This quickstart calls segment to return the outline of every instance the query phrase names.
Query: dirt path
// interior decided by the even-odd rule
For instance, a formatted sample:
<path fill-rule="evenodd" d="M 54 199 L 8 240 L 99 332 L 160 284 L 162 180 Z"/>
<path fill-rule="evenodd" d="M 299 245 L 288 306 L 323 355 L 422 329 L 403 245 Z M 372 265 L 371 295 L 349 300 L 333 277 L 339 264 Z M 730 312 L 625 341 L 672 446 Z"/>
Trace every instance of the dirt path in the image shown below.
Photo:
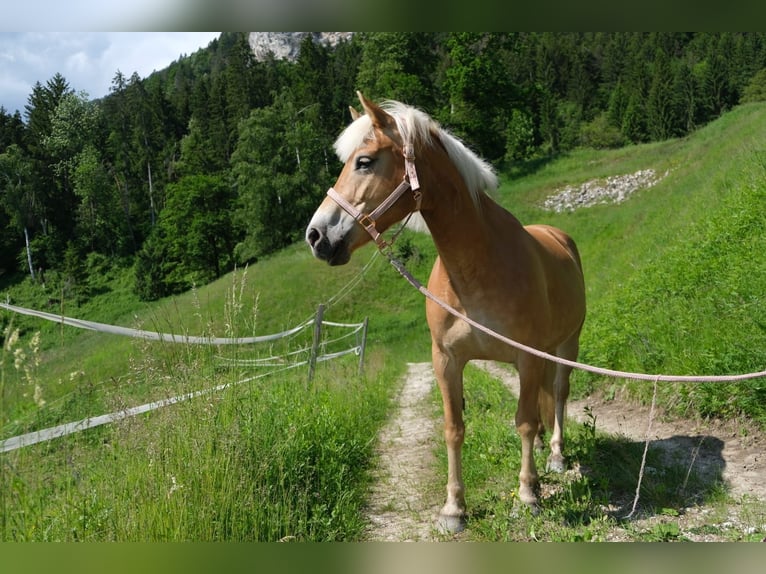
<path fill-rule="evenodd" d="M 375 484 L 370 498 L 368 540 L 377 541 L 425 541 L 434 539 L 432 525 L 439 508 L 430 504 L 424 489 L 434 469 L 433 447 L 438 431 L 437 422 L 431 415 L 432 408 L 428 400 L 428 396 L 435 381 L 430 363 L 410 363 L 405 382 L 398 398 L 398 408 L 394 416 L 384 428 L 379 438 L 378 452 L 380 461 Z"/>
<path fill-rule="evenodd" d="M 398 398 L 399 406 L 392 419 L 380 434 L 378 450 L 380 462 L 376 483 L 370 499 L 368 539 L 376 541 L 423 541 L 440 539 L 432 528 L 439 509 L 440 493 L 427 493 L 425 485 L 433 482 L 434 464 L 433 449 L 440 432 L 440 422 L 432 416 L 428 395 L 435 382 L 430 363 L 409 364 L 405 382 Z M 660 415 L 655 415 L 649 435 L 652 448 L 662 448 L 666 454 L 679 460 L 689 460 L 698 473 L 722 477 L 728 485 L 730 494 L 736 499 L 751 497 L 766 502 L 766 439 L 762 433 L 745 435 L 735 422 L 702 425 L 692 420 L 664 421 Z M 569 402 L 568 413 L 570 417 L 581 422 L 586 421 L 589 412 L 595 416 L 597 430 L 626 437 L 636 441 L 645 441 L 650 408 L 624 402 L 618 399 L 607 401 L 596 396 Z M 513 370 L 493 362 L 475 363 L 504 383 L 517 397 L 519 389 L 518 377 Z M 684 521 L 692 521 L 709 511 L 703 509 L 689 509 Z M 729 513 L 727 518 L 736 521 L 736 509 Z"/>

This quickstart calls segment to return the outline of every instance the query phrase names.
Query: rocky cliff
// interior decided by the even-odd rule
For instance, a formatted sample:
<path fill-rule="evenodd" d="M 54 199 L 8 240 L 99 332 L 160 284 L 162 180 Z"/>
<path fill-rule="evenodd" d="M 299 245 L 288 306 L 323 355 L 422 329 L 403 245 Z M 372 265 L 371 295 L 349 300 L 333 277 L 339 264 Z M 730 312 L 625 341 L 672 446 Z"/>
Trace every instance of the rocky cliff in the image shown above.
<path fill-rule="evenodd" d="M 312 36 L 314 42 L 326 45 L 335 46 L 339 41 L 350 39 L 353 33 L 349 32 L 249 32 L 249 42 L 255 56 L 259 60 L 265 59 L 271 51 L 277 59 L 295 60 L 299 53 L 301 43 L 306 36 Z"/>

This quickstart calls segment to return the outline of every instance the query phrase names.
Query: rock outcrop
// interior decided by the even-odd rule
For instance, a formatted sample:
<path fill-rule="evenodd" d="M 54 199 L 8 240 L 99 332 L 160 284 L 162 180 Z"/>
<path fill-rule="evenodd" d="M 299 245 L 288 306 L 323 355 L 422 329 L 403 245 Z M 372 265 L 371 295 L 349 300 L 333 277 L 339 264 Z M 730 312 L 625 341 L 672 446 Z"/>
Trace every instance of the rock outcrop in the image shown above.
<path fill-rule="evenodd" d="M 301 43 L 306 36 L 312 36 L 314 42 L 326 45 L 335 46 L 341 41 L 350 39 L 353 33 L 349 32 L 249 32 L 249 42 L 255 56 L 260 61 L 264 60 L 271 53 L 278 59 L 285 59 L 293 61 L 298 57 Z"/>

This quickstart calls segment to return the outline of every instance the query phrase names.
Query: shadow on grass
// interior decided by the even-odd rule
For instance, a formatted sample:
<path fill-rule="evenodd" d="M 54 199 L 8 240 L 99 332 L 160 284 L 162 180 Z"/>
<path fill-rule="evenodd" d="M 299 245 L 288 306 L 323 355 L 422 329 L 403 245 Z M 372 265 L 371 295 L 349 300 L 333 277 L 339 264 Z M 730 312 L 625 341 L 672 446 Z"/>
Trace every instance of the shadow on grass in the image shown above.
<path fill-rule="evenodd" d="M 687 507 L 702 503 L 726 491 L 723 475 L 725 463 L 722 453 L 725 444 L 718 438 L 707 435 L 686 436 L 678 435 L 667 438 L 650 441 L 642 474 L 641 466 L 645 443 L 617 436 L 598 436 L 592 442 L 592 447 L 580 457 L 580 472 L 592 486 L 594 496 L 608 509 L 607 514 L 618 520 L 628 517 L 633 509 L 636 492 L 640 480 L 639 498 L 633 516 L 649 516 L 659 513 L 675 512 L 682 513 Z"/>

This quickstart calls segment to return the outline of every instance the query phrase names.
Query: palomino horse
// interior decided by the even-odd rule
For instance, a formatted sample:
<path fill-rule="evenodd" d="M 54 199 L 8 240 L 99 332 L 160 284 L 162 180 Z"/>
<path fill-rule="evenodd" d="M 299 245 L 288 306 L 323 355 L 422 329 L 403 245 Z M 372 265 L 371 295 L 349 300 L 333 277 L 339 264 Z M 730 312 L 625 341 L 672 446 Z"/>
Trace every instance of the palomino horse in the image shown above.
<path fill-rule="evenodd" d="M 491 329 L 523 344 L 575 361 L 585 314 L 585 291 L 580 259 L 574 242 L 559 229 L 542 225 L 525 226 L 483 192 L 498 185 L 493 169 L 423 112 L 395 101 L 378 106 L 357 93 L 366 114 L 358 115 L 335 142 L 336 152 L 345 165 L 337 181 L 310 221 L 305 237 L 315 256 L 335 266 L 348 262 L 353 251 L 372 239 L 384 246 L 379 234 L 418 209 L 437 247 L 438 255 L 428 282 L 428 290 L 454 308 Z M 481 332 L 428 299 L 425 312 L 431 333 L 433 366 L 443 400 L 448 466 L 447 499 L 440 513 L 440 526 L 454 532 L 464 528 L 466 511 L 461 465 L 461 448 L 464 440 L 463 403 L 463 369 L 470 359 L 491 359 L 515 364 L 520 378 L 520 395 L 515 420 L 522 444 L 519 498 L 537 512 L 537 474 L 533 454 L 545 427 L 552 431 L 548 469 L 560 472 L 566 467 L 562 453 L 565 410 L 571 367 L 556 364 L 516 349 Z"/>

